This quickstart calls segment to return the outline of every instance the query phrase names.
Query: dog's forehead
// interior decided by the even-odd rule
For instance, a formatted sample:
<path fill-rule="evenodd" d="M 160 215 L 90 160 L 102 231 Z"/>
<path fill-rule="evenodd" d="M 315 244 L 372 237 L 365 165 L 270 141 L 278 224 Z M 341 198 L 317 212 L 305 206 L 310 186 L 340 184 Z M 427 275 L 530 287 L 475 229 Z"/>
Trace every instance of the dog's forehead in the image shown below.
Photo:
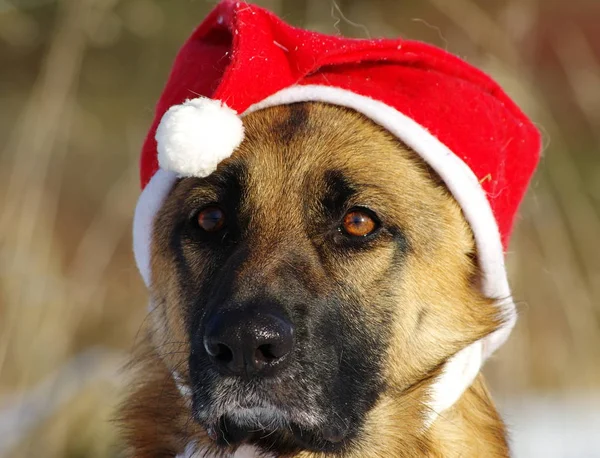
<path fill-rule="evenodd" d="M 420 181 L 418 166 L 403 145 L 389 133 L 355 111 L 331 105 L 316 103 L 301 103 L 265 109 L 245 117 L 246 139 L 232 158 L 232 162 L 244 164 L 248 186 L 266 194 L 282 194 L 289 195 L 295 190 L 321 192 L 336 182 L 346 181 L 356 185 L 359 192 L 394 191 L 401 187 Z"/>

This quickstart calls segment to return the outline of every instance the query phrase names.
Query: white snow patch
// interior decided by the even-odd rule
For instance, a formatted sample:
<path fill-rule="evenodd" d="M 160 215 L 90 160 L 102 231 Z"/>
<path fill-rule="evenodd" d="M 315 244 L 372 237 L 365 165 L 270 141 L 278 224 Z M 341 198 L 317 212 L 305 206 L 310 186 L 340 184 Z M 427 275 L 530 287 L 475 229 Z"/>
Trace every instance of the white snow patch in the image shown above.
<path fill-rule="evenodd" d="M 580 395 L 573 395 L 565 397 L 536 395 L 499 401 L 498 405 L 509 432 L 513 458 L 587 458 L 600 457 L 600 392 L 590 396 Z"/>

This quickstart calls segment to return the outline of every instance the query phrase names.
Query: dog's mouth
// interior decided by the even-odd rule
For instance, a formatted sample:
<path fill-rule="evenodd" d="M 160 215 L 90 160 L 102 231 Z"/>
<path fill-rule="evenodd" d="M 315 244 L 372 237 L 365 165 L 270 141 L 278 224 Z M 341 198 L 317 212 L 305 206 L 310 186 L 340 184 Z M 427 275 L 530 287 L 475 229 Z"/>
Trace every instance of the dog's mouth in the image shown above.
<path fill-rule="evenodd" d="M 259 405 L 241 404 L 233 401 L 222 405 L 218 412 L 215 408 L 195 410 L 196 419 L 205 429 L 209 438 L 219 446 L 228 448 L 248 444 L 256 445 L 266 450 L 276 450 L 280 453 L 307 450 L 318 452 L 329 452 L 338 451 L 344 448 L 351 435 L 351 430 L 348 423 L 343 420 L 339 416 L 333 415 L 334 419 L 330 420 L 312 413 L 295 409 L 291 410 L 290 406 L 267 404 L 263 403 Z"/>
<path fill-rule="evenodd" d="M 246 443 L 261 446 L 268 450 L 277 450 L 279 453 L 305 449 L 317 452 L 329 452 L 336 451 L 344 447 L 346 438 L 348 434 L 348 428 L 344 426 L 307 427 L 283 418 L 277 418 L 277 414 L 269 409 L 265 411 L 261 409 L 242 409 L 222 416 L 206 426 L 207 435 L 220 447 L 236 447 Z"/>

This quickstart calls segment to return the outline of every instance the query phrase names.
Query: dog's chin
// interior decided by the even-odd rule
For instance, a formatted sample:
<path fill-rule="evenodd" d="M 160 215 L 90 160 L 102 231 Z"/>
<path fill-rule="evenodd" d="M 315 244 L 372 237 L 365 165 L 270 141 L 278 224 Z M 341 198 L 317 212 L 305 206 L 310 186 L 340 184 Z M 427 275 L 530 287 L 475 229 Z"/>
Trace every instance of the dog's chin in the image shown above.
<path fill-rule="evenodd" d="M 349 435 L 349 426 L 343 423 L 338 424 L 322 423 L 307 415 L 291 415 L 283 408 L 272 406 L 241 407 L 237 405 L 232 405 L 219 414 L 211 414 L 207 412 L 196 412 L 196 417 L 201 425 L 206 429 L 208 435 L 217 445 L 228 448 L 235 447 L 245 444 L 253 445 L 266 450 L 279 453 L 289 453 L 301 450 L 307 450 L 315 452 L 332 452 L 339 451 L 347 446 Z"/>

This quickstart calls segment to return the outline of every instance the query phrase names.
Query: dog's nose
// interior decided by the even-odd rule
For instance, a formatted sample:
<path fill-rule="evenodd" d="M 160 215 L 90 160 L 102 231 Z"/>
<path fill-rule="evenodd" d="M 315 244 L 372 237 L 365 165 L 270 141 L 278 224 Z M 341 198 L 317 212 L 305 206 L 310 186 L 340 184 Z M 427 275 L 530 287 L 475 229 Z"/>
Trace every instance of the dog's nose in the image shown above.
<path fill-rule="evenodd" d="M 282 368 L 293 348 L 294 342 L 294 328 L 291 322 L 282 316 L 275 313 L 265 313 L 245 309 L 219 313 L 208 322 L 203 340 L 204 346 L 211 360 L 221 373 L 225 375 L 246 376 L 265 376 L 272 375 Z"/>

